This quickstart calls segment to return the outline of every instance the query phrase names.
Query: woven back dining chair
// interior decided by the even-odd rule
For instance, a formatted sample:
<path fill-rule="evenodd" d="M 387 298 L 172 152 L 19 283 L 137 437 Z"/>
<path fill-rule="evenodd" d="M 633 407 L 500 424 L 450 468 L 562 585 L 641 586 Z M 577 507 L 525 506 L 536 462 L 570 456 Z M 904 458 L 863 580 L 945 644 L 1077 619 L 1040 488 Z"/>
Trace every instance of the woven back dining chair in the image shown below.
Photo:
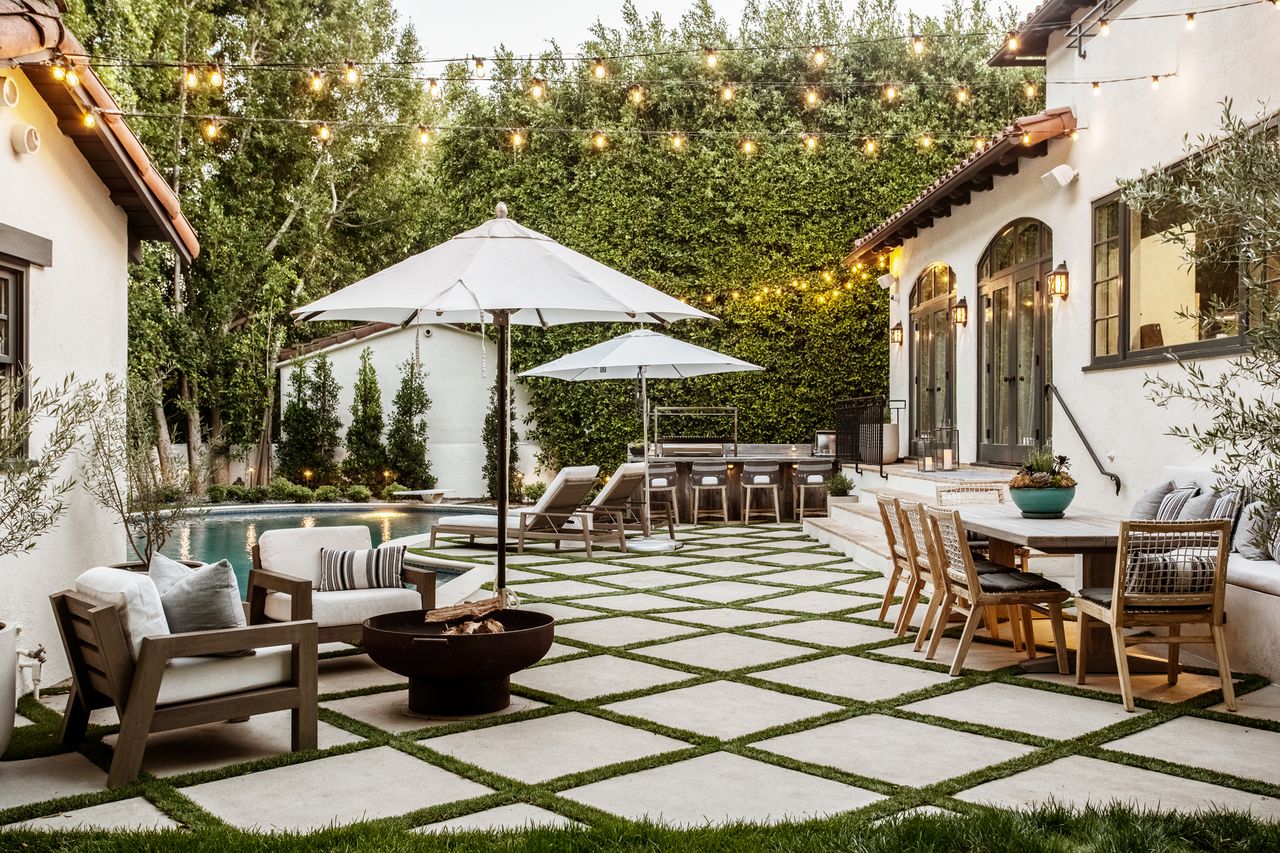
<path fill-rule="evenodd" d="M 693 524 L 698 524 L 703 494 L 708 492 L 714 495 L 718 494 L 720 501 L 719 512 L 723 521 L 727 523 L 729 519 L 728 484 L 729 480 L 728 466 L 727 462 L 716 462 L 702 461 L 691 463 L 691 484 L 693 492 Z"/>
<path fill-rule="evenodd" d="M 915 595 L 905 597 L 896 627 L 899 637 L 904 636 L 909 630 L 911 618 L 922 595 L 928 596 L 928 604 L 913 647 L 917 652 L 922 649 L 931 631 L 940 632 L 944 626 L 939 627 L 935 621 L 947 588 L 935 572 L 937 561 L 927 534 L 927 526 L 923 504 L 919 502 L 896 500 L 903 545 L 908 558 L 908 564 L 915 578 Z"/>
<path fill-rule="evenodd" d="M 888 547 L 890 566 L 888 582 L 878 616 L 878 621 L 885 621 L 899 584 L 905 583 L 903 600 L 895 626 L 895 630 L 900 629 L 903 613 L 913 607 L 920 594 L 917 582 L 917 573 L 913 571 L 910 558 L 906 549 L 898 499 L 890 496 L 877 495 L 876 499 Z"/>
<path fill-rule="evenodd" d="M 750 524 L 752 513 L 752 496 L 756 491 L 772 497 L 772 514 L 775 522 L 781 523 L 780 489 L 781 485 L 781 475 L 780 464 L 775 462 L 751 461 L 743 463 L 741 478 L 742 500 L 742 520 L 744 524 Z M 762 511 L 767 513 L 769 508 L 765 507 Z"/>

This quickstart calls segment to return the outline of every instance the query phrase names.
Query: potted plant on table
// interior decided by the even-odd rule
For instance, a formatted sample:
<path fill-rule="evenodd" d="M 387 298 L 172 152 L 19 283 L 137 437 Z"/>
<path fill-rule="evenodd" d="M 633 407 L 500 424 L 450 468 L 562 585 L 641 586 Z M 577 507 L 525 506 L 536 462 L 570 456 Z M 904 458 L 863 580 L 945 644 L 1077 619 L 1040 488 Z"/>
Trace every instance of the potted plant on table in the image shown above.
<path fill-rule="evenodd" d="M 1029 451 L 1025 461 L 1008 485 L 1011 498 L 1026 518 L 1062 518 L 1074 498 L 1077 483 L 1069 473 L 1069 459 L 1063 455 L 1057 455 L 1048 446 Z"/>

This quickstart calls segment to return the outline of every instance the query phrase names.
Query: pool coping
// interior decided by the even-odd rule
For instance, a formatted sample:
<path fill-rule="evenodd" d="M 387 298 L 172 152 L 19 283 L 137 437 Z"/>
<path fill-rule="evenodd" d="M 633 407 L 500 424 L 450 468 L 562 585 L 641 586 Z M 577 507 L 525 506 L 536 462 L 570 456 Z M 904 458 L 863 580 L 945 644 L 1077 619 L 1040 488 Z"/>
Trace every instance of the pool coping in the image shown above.
<path fill-rule="evenodd" d="M 449 514 L 496 514 L 496 507 L 481 505 L 431 504 L 420 502 L 370 502 L 362 503 L 340 502 L 313 502 L 309 503 L 265 503 L 257 504 L 247 503 L 223 504 L 197 507 L 198 516 L 210 516 L 255 513 L 269 514 L 358 512 L 383 511 L 392 509 L 426 513 Z M 164 515 L 172 514 L 173 510 L 163 510 Z"/>

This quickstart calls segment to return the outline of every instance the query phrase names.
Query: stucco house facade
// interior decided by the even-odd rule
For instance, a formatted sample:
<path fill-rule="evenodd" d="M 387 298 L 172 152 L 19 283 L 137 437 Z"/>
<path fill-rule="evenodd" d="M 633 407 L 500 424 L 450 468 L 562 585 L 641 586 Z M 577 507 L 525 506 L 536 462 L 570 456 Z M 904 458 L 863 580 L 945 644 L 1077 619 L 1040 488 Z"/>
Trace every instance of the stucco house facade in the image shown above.
<path fill-rule="evenodd" d="M 61 56 L 85 53 L 61 22 L 52 3 L 24 4 L 35 13 L 0 20 L 0 289 L 4 332 L 0 371 L 27 370 L 44 385 L 58 384 L 69 373 L 84 381 L 125 374 L 127 357 L 127 306 L 129 265 L 146 239 L 169 243 L 182 262 L 188 262 L 200 251 L 195 233 L 183 216 L 177 198 L 158 172 L 91 68 Z M 47 596 L 88 568 L 125 559 L 125 533 L 88 494 L 76 489 L 63 520 L 27 554 L 0 560 L 0 621 L 23 626 L 23 645 L 43 643 L 51 653 L 44 678 L 47 684 L 68 675 Z M 75 74 L 53 75 L 51 63 L 59 62 Z"/>

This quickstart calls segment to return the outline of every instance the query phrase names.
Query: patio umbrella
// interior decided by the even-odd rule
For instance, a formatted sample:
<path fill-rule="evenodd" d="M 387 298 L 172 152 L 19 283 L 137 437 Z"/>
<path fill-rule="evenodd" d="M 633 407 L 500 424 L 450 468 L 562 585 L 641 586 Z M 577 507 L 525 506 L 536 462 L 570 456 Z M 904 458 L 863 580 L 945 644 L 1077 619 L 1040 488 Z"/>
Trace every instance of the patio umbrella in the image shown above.
<path fill-rule="evenodd" d="M 508 218 L 505 204 L 498 203 L 494 219 L 290 313 L 304 321 L 345 320 L 411 324 L 491 324 L 497 327 L 499 416 L 498 447 L 497 589 L 505 601 L 509 444 L 509 324 L 546 326 L 575 322 L 654 322 L 663 324 L 690 318 L 711 319 L 715 317 L 566 247 Z"/>
<path fill-rule="evenodd" d="M 759 366 L 646 329 L 641 329 L 584 349 L 523 372 L 520 376 L 549 377 L 573 381 L 639 378 L 641 387 L 643 426 L 643 455 L 646 475 L 644 480 L 646 520 L 645 538 L 631 542 L 638 550 L 662 550 L 677 547 L 674 543 L 649 537 L 648 522 L 650 503 L 648 470 L 649 452 L 648 432 L 649 420 L 647 378 L 674 379 L 721 373 L 763 370 Z"/>

